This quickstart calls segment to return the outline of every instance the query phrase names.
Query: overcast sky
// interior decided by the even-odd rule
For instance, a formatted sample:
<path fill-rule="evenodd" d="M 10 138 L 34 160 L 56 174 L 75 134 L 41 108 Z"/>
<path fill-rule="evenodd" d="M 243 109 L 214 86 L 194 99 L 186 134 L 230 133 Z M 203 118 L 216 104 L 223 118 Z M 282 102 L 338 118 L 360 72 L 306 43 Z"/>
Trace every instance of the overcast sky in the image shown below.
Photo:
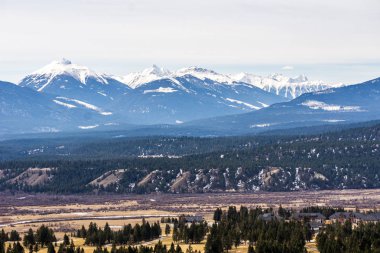
<path fill-rule="evenodd" d="M 374 0 L 206 0 L 40 0 L 0 0 L 0 80 L 17 81 L 26 74 L 31 72 L 56 59 L 65 57 L 80 65 L 85 65 L 96 71 L 124 75 L 132 71 L 137 71 L 154 64 L 171 69 L 195 65 L 226 73 L 243 71 L 261 74 L 279 72 L 288 75 L 306 74 L 312 78 L 336 82 L 356 82 L 380 76 L 380 0 Z"/>

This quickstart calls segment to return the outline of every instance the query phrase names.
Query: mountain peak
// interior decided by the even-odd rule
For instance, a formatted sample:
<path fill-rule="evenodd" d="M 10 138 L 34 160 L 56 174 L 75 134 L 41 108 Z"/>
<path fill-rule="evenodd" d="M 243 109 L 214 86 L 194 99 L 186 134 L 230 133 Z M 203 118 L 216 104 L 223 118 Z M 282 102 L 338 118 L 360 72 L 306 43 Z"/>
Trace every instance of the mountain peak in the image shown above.
<path fill-rule="evenodd" d="M 62 59 L 54 61 L 47 65 L 41 68 L 27 76 L 22 80 L 21 80 L 20 84 L 26 83 L 28 79 L 32 80 L 37 79 L 39 80 L 38 84 L 34 88 L 39 91 L 44 90 L 55 77 L 62 75 L 71 77 L 75 79 L 84 84 L 85 84 L 89 78 L 93 78 L 102 83 L 107 85 L 107 82 L 102 75 L 99 75 L 85 66 L 81 66 L 74 64 L 68 59 L 62 58 Z"/>
<path fill-rule="evenodd" d="M 303 75 L 300 75 L 294 78 L 290 78 L 290 82 L 307 82 L 308 80 L 307 76 L 306 76 L 302 74 Z"/>
<path fill-rule="evenodd" d="M 74 64 L 69 60 L 64 58 L 61 58 L 63 59 L 53 61 L 49 64 L 43 67 L 32 73 L 32 74 L 41 75 L 56 75 L 65 73 L 78 72 L 83 72 L 83 71 L 87 72 L 91 72 L 87 67 Z"/>
<path fill-rule="evenodd" d="M 178 76 L 191 75 L 199 79 L 203 80 L 207 79 L 222 83 L 232 83 L 233 81 L 231 77 L 227 75 L 218 73 L 212 70 L 207 69 L 195 66 L 191 66 L 193 67 L 183 68 L 178 70 L 175 74 Z"/>
<path fill-rule="evenodd" d="M 172 73 L 168 70 L 160 67 L 154 64 L 153 63 L 152 67 L 145 69 L 140 73 L 143 75 L 155 75 L 159 77 L 161 77 L 166 76 L 171 74 Z"/>
<path fill-rule="evenodd" d="M 170 76 L 172 73 L 168 70 L 153 64 L 152 67 L 142 70 L 144 71 L 138 72 L 134 72 L 127 75 L 122 78 L 121 80 L 130 87 L 133 88 L 139 87 L 142 84 L 157 80 L 164 77 Z"/>
<path fill-rule="evenodd" d="M 218 74 L 218 73 L 214 71 L 209 69 L 203 68 L 196 66 L 192 66 L 190 67 L 182 68 L 177 71 L 178 74 L 185 74 L 202 73 L 207 73 Z"/>
<path fill-rule="evenodd" d="M 66 65 L 70 65 L 73 63 L 71 61 L 65 58 L 61 58 L 60 60 L 54 61 L 56 64 Z"/>

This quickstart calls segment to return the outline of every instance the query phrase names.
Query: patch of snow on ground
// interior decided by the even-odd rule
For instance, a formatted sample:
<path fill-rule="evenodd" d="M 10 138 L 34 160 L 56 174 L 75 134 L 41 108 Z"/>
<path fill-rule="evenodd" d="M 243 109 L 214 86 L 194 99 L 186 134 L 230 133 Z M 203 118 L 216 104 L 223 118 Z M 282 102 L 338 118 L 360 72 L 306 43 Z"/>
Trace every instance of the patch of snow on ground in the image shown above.
<path fill-rule="evenodd" d="M 62 102 L 58 100 L 53 100 L 53 102 L 55 102 L 57 104 L 64 106 L 68 108 L 76 108 L 76 106 L 71 104 Z"/>
<path fill-rule="evenodd" d="M 90 125 L 88 126 L 78 126 L 78 128 L 83 129 L 92 129 L 97 127 L 100 125 Z"/>
<path fill-rule="evenodd" d="M 227 100 L 227 101 L 239 104 L 241 104 L 248 107 L 252 109 L 258 110 L 261 109 L 261 108 L 245 102 L 239 100 L 228 98 L 224 99 Z"/>
<path fill-rule="evenodd" d="M 102 109 L 96 106 L 80 100 L 74 99 L 63 97 L 57 97 L 55 98 L 59 99 L 76 103 L 78 105 L 80 105 L 86 108 L 97 112 L 102 115 L 109 116 L 107 115 L 112 115 L 112 112 L 106 112 Z"/>
<path fill-rule="evenodd" d="M 301 105 L 308 107 L 311 109 L 316 110 L 334 111 L 343 112 L 358 112 L 362 111 L 359 106 L 345 106 L 339 105 L 327 104 L 323 102 L 314 100 L 310 100 L 303 102 Z"/>
<path fill-rule="evenodd" d="M 263 124 L 259 124 L 251 125 L 250 128 L 259 128 L 268 127 L 272 125 L 273 124 L 265 123 L 261 123 Z"/>
<path fill-rule="evenodd" d="M 322 120 L 325 122 L 332 123 L 343 122 L 347 120 L 332 119 L 328 119 L 326 120 Z"/>
<path fill-rule="evenodd" d="M 262 107 L 268 107 L 270 105 L 260 102 L 261 101 L 257 101 L 258 103 L 262 105 Z"/>
<path fill-rule="evenodd" d="M 144 94 L 151 93 L 171 93 L 176 92 L 178 91 L 170 87 L 159 87 L 158 89 L 152 90 L 144 90 L 143 94 L 144 92 Z"/>
<path fill-rule="evenodd" d="M 96 92 L 100 95 L 103 95 L 101 96 L 107 97 L 107 95 L 105 93 L 101 92 Z"/>

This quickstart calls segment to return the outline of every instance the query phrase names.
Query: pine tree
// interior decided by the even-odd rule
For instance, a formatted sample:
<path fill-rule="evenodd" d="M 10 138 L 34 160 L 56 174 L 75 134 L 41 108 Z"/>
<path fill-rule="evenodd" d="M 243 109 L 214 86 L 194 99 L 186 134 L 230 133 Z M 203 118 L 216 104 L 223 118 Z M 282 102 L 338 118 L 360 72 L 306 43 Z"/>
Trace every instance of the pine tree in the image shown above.
<path fill-rule="evenodd" d="M 28 231 L 28 233 L 24 235 L 23 244 L 26 246 L 30 245 L 34 245 L 35 243 L 35 236 L 33 230 L 30 228 Z"/>
<path fill-rule="evenodd" d="M 70 240 L 67 234 L 65 233 L 63 238 L 63 242 L 64 246 L 68 246 L 70 244 Z"/>
<path fill-rule="evenodd" d="M 169 224 L 166 224 L 165 229 L 165 234 L 168 235 L 170 234 L 171 229 Z"/>
<path fill-rule="evenodd" d="M 7 232 L 6 234 L 3 228 L 0 233 L 0 241 L 1 241 L 5 243 L 7 241 L 9 241 L 8 234 Z M 5 249 L 5 246 L 4 247 Z"/>
<path fill-rule="evenodd" d="M 110 243 L 112 238 L 112 232 L 110 227 L 108 223 L 108 221 L 105 225 L 104 229 L 105 239 L 108 243 Z"/>
<path fill-rule="evenodd" d="M 0 253 L 5 253 L 5 245 L 4 240 L 3 242 L 0 238 Z"/>
<path fill-rule="evenodd" d="M 56 253 L 55 250 L 55 249 L 52 243 L 49 243 L 48 246 L 47 253 Z"/>
<path fill-rule="evenodd" d="M 217 222 L 221 220 L 222 213 L 222 209 L 221 208 L 217 208 L 214 213 L 213 219 L 216 223 Z"/>
<path fill-rule="evenodd" d="M 255 250 L 253 246 L 251 245 L 249 245 L 248 249 L 248 253 L 255 253 Z"/>
<path fill-rule="evenodd" d="M 175 252 L 178 253 L 183 253 L 183 252 L 180 246 L 177 244 Z"/>
<path fill-rule="evenodd" d="M 210 234 L 208 236 L 205 247 L 205 253 L 222 253 L 223 251 L 223 245 L 220 237 L 218 234 L 218 228 L 216 224 L 213 224 Z"/>
<path fill-rule="evenodd" d="M 20 241 L 20 237 L 18 232 L 16 230 L 12 230 L 10 234 L 10 236 L 9 240 L 12 241 Z"/>
<path fill-rule="evenodd" d="M 169 250 L 168 253 L 175 253 L 175 247 L 173 242 L 172 242 Z"/>
<path fill-rule="evenodd" d="M 39 250 L 38 244 L 35 244 L 33 248 L 34 251 L 36 252 L 40 251 Z"/>

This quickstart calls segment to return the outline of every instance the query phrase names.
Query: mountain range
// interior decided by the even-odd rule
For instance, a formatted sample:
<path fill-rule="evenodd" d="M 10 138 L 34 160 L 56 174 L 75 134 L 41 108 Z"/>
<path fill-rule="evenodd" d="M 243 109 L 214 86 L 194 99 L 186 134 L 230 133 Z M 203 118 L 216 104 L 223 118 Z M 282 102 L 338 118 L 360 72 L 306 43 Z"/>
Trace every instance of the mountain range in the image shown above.
<path fill-rule="evenodd" d="M 164 129 L 162 134 L 171 133 L 173 129 L 185 129 L 186 133 L 197 135 L 196 129 L 202 128 L 225 134 L 248 133 L 288 127 L 370 120 L 380 118 L 378 106 L 379 98 L 379 79 L 355 85 L 330 84 L 320 81 L 310 81 L 303 75 L 291 78 L 276 74 L 265 77 L 247 73 L 231 74 L 221 74 L 212 70 L 196 67 L 183 68 L 173 72 L 154 65 L 144 71 L 121 76 L 99 74 L 86 67 L 75 64 L 68 60 L 55 61 L 23 78 L 17 85 L 0 81 L 0 135 L 23 133 L 70 131 L 124 129 L 131 126 L 138 128 L 144 127 Z"/>
<path fill-rule="evenodd" d="M 330 124 L 351 124 L 355 122 L 361 122 L 380 119 L 380 77 L 363 83 L 342 87 L 323 90 L 304 94 L 288 102 L 274 104 L 266 108 L 245 114 L 218 117 L 205 120 L 190 122 L 189 125 L 202 125 L 206 128 L 218 129 L 220 131 L 225 132 L 232 131 L 242 133 L 251 133 L 279 129 Z"/>

